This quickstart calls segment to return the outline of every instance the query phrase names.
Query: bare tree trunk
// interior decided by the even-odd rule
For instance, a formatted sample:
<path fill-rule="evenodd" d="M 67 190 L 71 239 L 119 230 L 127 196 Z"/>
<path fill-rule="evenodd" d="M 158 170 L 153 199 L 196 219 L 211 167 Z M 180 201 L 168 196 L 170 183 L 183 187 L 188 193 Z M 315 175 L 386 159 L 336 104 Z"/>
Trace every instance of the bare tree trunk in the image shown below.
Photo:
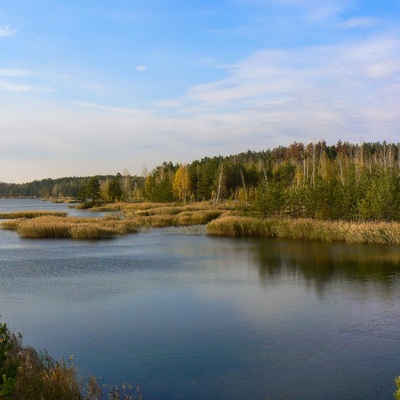
<path fill-rule="evenodd" d="M 312 187 L 315 188 L 315 182 L 316 164 L 316 146 L 314 142 L 313 144 L 312 162 Z"/>
<path fill-rule="evenodd" d="M 216 202 L 216 204 L 218 204 L 220 195 L 221 187 L 223 172 L 223 164 L 221 164 L 221 168 L 220 172 L 218 188 Z"/>
<path fill-rule="evenodd" d="M 246 187 L 244 177 L 244 176 L 241 168 L 240 171 L 240 172 L 242 180 L 243 186 L 245 197 L 245 204 L 248 205 L 248 200 Z"/>
<path fill-rule="evenodd" d="M 342 186 L 346 185 L 345 184 L 344 179 L 343 169 L 342 162 L 342 161 L 339 157 L 338 161 L 339 165 L 340 175 Z"/>
<path fill-rule="evenodd" d="M 386 172 L 386 164 L 387 166 L 386 161 L 387 161 L 386 158 L 386 141 L 384 141 L 383 144 L 383 158 L 384 168 L 384 172 Z"/>

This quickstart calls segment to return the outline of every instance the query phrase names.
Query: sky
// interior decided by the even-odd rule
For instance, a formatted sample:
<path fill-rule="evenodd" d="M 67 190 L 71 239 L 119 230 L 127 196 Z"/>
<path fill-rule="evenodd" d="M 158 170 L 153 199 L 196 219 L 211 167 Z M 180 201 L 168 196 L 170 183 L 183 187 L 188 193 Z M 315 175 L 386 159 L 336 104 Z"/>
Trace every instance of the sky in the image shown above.
<path fill-rule="evenodd" d="M 400 0 L 121 0 L 0 0 L 0 181 L 12 183 L 28 182 L 36 179 L 113 174 L 127 169 L 132 175 L 141 175 L 145 168 L 149 171 L 163 162 L 186 163 L 205 157 L 234 154 L 249 150 L 258 151 L 298 142 L 306 143 L 325 140 L 330 146 L 340 140 L 355 143 L 378 141 L 400 142 Z"/>

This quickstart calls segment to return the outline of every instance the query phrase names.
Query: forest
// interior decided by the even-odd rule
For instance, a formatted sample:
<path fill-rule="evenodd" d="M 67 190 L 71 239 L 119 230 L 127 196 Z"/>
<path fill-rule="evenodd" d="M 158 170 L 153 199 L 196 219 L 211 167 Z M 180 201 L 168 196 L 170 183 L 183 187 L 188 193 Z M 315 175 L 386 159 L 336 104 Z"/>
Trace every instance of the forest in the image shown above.
<path fill-rule="evenodd" d="M 131 176 L 127 170 L 115 175 L 80 178 L 47 179 L 24 184 L 12 184 L 0 183 L 0 197 L 72 197 L 84 202 L 91 200 L 110 202 L 120 201 L 133 202 L 141 201 L 185 203 L 203 201 L 216 203 L 227 202 L 261 217 L 277 216 L 331 220 L 367 221 L 371 220 L 400 221 L 400 144 L 381 142 L 355 144 L 339 141 L 334 145 L 327 145 L 325 141 L 306 144 L 296 142 L 290 145 L 258 152 L 250 151 L 228 156 L 207 157 L 185 164 L 162 163 L 144 176 Z"/>

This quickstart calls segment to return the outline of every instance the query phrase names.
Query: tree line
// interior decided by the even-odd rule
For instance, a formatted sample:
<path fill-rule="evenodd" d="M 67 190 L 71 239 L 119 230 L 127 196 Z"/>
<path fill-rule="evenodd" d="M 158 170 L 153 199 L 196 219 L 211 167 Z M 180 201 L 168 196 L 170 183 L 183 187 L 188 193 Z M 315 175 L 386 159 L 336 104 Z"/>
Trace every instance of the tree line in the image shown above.
<path fill-rule="evenodd" d="M 355 144 L 339 141 L 334 145 L 328 146 L 325 141 L 306 144 L 296 142 L 290 145 L 259 152 L 246 152 L 226 157 L 203 158 L 186 165 L 180 164 L 164 163 L 151 171 L 146 178 L 143 197 L 152 201 L 200 201 L 204 200 L 218 202 L 228 200 L 261 216 L 275 216 L 304 217 L 329 220 L 400 220 L 400 144 L 381 142 Z"/>
<path fill-rule="evenodd" d="M 67 177 L 55 179 L 44 179 L 20 184 L 0 182 L 0 198 L 56 198 L 64 198 L 81 199 L 90 198 L 94 196 L 95 200 L 112 201 L 118 200 L 123 201 L 129 201 L 142 198 L 141 188 L 144 187 L 144 178 L 139 176 L 131 176 L 127 170 L 124 170 L 123 175 L 119 173 L 115 176 L 111 175 L 100 175 L 93 177 Z M 114 192 L 109 193 L 109 186 L 114 186 Z"/>
<path fill-rule="evenodd" d="M 0 183 L 0 196 L 5 197 L 33 196 L 38 197 L 73 197 L 84 201 L 139 201 L 168 202 L 175 201 L 184 202 L 205 201 L 216 202 L 229 201 L 260 216 L 276 215 L 334 220 L 400 220 L 400 144 L 380 142 L 354 144 L 340 141 L 333 145 L 327 145 L 324 140 L 307 144 L 296 142 L 288 146 L 280 146 L 271 150 L 243 152 L 237 155 L 208 157 L 185 164 L 162 163 L 144 176 L 131 176 L 127 170 L 116 175 L 76 178 L 47 179 L 19 185 Z"/>

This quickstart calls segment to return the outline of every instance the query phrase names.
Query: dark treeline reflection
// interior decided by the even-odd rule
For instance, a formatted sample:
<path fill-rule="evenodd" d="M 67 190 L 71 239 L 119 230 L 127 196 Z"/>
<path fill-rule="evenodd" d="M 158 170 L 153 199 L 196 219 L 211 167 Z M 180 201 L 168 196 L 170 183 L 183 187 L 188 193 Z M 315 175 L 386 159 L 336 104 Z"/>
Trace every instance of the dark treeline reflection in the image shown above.
<path fill-rule="evenodd" d="M 333 282 L 342 281 L 356 284 L 375 283 L 389 290 L 394 281 L 394 277 L 400 274 L 400 248 L 393 246 L 369 245 L 353 245 L 337 243 L 324 243 L 320 242 L 277 239 L 262 239 L 254 241 L 255 264 L 258 266 L 260 279 L 263 285 L 267 285 L 269 281 L 285 276 L 301 279 L 315 285 L 317 289 L 322 291 Z"/>

